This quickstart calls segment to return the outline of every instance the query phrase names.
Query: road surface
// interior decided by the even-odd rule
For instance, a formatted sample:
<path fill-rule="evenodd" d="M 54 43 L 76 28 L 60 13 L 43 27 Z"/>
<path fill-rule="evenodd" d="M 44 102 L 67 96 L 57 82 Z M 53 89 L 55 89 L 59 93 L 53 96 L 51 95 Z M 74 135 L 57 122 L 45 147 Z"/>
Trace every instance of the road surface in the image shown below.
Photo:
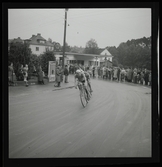
<path fill-rule="evenodd" d="M 147 87 L 140 85 L 120 83 L 98 79 L 92 79 L 93 95 L 92 99 L 84 109 L 82 106 L 79 97 L 79 93 L 78 89 L 72 88 L 54 91 L 53 86 L 49 87 L 40 85 L 23 88 L 25 91 L 20 91 L 21 87 L 14 87 L 15 93 L 9 92 L 9 158 L 37 158 L 70 157 L 151 157 L 151 93 L 151 89 Z"/>

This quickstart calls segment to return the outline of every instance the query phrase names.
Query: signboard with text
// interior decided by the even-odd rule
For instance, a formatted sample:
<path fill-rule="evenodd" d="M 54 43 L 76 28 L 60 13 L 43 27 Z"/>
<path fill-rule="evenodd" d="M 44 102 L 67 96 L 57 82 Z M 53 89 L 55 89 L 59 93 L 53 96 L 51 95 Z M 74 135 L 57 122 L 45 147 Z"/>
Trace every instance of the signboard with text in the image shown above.
<path fill-rule="evenodd" d="M 49 82 L 54 82 L 55 80 L 55 74 L 56 66 L 56 62 L 54 61 L 49 61 L 48 70 L 48 74 Z"/>

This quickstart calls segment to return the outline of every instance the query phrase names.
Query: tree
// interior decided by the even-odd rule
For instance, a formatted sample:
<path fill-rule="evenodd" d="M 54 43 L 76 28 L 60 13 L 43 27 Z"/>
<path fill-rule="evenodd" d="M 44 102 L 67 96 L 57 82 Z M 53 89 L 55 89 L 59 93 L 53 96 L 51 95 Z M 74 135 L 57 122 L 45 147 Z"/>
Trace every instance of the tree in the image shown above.
<path fill-rule="evenodd" d="M 113 63 L 116 64 L 117 64 L 116 61 L 118 61 L 118 65 L 122 64 L 124 66 L 131 67 L 129 66 L 140 68 L 144 67 L 148 69 L 151 69 L 151 37 L 145 38 L 147 37 L 142 37 L 144 38 L 128 40 L 125 44 L 125 42 L 122 42 L 117 48 L 115 47 L 107 47 L 107 48 L 112 55 L 114 56 L 113 59 Z"/>
<path fill-rule="evenodd" d="M 71 50 L 70 44 L 69 46 L 67 42 L 65 42 L 65 52 L 70 52 Z"/>
<path fill-rule="evenodd" d="M 118 60 L 115 58 L 113 58 L 112 63 L 113 66 L 117 67 L 118 65 Z"/>
<path fill-rule="evenodd" d="M 34 72 L 34 68 L 35 66 L 35 71 L 40 65 L 40 56 L 38 56 L 35 54 L 31 54 L 30 59 L 29 66 L 28 64 L 29 68 L 29 73 L 33 73 Z"/>
<path fill-rule="evenodd" d="M 58 52 L 62 50 L 62 48 L 60 44 L 61 43 L 55 42 L 51 43 L 54 45 L 54 51 Z"/>
<path fill-rule="evenodd" d="M 24 43 L 11 43 L 10 50 L 8 52 L 8 59 L 10 62 L 14 62 L 13 63 L 15 74 L 17 77 L 18 75 L 18 71 L 21 64 L 24 66 L 26 65 L 24 64 L 29 64 L 30 62 L 30 58 L 32 51 L 31 53 L 31 49 L 30 49 L 28 44 Z"/>
<path fill-rule="evenodd" d="M 70 52 L 77 53 L 84 53 L 84 48 L 76 46 L 75 46 L 71 47 L 71 48 Z"/>
<path fill-rule="evenodd" d="M 49 61 L 55 61 L 56 59 L 55 60 L 55 56 L 53 52 L 54 51 L 46 51 L 48 52 L 44 52 L 44 54 L 40 55 L 40 64 L 42 68 L 42 69 L 44 72 L 44 73 L 48 74 L 48 65 Z"/>
<path fill-rule="evenodd" d="M 98 54 L 98 45 L 96 41 L 94 40 L 96 39 L 93 39 L 89 40 L 86 44 L 86 45 L 84 53 L 91 54 Z"/>
<path fill-rule="evenodd" d="M 117 49 L 118 53 L 118 59 L 119 63 L 125 65 L 129 64 L 128 60 L 127 59 L 128 51 L 128 47 L 126 43 L 121 43 L 118 47 Z"/>

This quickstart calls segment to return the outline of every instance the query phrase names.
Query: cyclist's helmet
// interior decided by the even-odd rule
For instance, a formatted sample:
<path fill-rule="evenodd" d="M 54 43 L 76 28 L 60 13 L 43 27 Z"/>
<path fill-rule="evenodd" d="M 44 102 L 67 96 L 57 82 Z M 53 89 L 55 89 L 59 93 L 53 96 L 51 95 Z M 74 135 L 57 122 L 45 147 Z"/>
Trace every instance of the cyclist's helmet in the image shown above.
<path fill-rule="evenodd" d="M 76 72 L 77 74 L 82 72 L 80 71 L 82 70 L 77 69 L 79 70 L 76 70 Z"/>

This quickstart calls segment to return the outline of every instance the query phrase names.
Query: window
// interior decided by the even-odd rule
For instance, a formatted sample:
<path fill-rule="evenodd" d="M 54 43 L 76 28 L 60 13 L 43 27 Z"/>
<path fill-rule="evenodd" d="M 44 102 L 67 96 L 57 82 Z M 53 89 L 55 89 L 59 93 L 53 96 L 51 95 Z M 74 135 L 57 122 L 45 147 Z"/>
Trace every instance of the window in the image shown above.
<path fill-rule="evenodd" d="M 89 61 L 89 65 L 95 65 L 95 61 Z"/>
<path fill-rule="evenodd" d="M 42 41 L 40 40 L 39 42 L 44 44 L 45 42 L 46 41 Z"/>
<path fill-rule="evenodd" d="M 36 51 L 39 51 L 39 47 L 36 47 Z"/>
<path fill-rule="evenodd" d="M 37 39 L 38 43 L 43 43 L 44 44 L 46 42 L 38 39 L 38 41 Z"/>

